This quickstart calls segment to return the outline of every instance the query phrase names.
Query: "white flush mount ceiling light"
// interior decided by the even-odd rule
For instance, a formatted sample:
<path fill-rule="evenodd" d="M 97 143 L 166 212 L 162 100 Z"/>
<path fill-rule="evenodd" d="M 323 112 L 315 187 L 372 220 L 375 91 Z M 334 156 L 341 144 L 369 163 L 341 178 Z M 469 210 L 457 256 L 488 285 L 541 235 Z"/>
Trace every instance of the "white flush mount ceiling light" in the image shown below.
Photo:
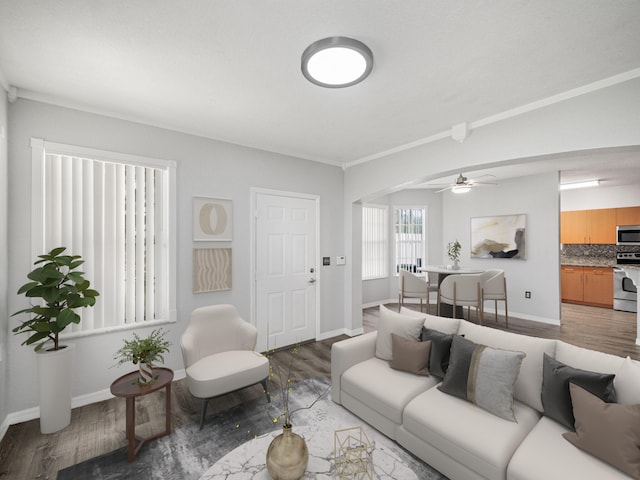
<path fill-rule="evenodd" d="M 560 190 L 565 190 L 581 188 L 585 188 L 598 186 L 600 184 L 600 180 L 596 179 L 597 180 L 592 180 L 572 183 L 562 184 L 560 186 Z"/>
<path fill-rule="evenodd" d="M 467 185 L 457 185 L 452 187 L 451 186 L 451 191 L 458 194 L 465 193 L 469 192 L 471 189 L 471 187 Z"/>
<path fill-rule="evenodd" d="M 373 67 L 373 55 L 370 49 L 360 41 L 346 37 L 329 37 L 315 42 L 305 49 L 302 55 L 301 62 L 302 73 L 308 80 L 317 85 L 329 88 L 341 88 L 354 85 L 364 80 L 370 73 Z"/>

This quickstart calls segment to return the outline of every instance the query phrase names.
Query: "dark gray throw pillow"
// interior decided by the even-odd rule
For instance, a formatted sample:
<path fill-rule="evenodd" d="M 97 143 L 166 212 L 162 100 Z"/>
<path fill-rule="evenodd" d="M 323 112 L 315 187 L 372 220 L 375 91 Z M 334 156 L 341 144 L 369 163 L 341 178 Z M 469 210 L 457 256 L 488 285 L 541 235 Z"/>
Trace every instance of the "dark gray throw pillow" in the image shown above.
<path fill-rule="evenodd" d="M 431 374 L 440 378 L 444 378 L 449 364 L 450 352 L 453 335 L 449 334 L 445 334 L 436 330 L 430 329 L 423 327 L 421 334 L 421 341 L 430 341 L 432 342 L 431 346 L 429 364 L 428 368 Z"/>
<path fill-rule="evenodd" d="M 544 411 L 544 415 L 558 422 L 570 430 L 575 431 L 575 422 L 569 386 L 570 382 L 583 388 L 603 401 L 609 403 L 617 402 L 613 382 L 615 374 L 605 374 L 578 369 L 567 365 L 544 353 L 543 364 L 543 378 L 541 398 Z"/>

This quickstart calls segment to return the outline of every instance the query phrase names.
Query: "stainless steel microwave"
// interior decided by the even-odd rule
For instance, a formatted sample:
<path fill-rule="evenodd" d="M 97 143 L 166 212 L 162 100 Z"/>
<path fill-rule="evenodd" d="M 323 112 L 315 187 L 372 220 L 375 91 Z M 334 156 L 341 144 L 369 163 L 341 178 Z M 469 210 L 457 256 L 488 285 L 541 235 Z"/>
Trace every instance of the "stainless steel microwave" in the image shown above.
<path fill-rule="evenodd" d="M 629 226 L 628 224 L 624 226 L 616 226 L 616 245 L 640 245 L 640 225 Z"/>

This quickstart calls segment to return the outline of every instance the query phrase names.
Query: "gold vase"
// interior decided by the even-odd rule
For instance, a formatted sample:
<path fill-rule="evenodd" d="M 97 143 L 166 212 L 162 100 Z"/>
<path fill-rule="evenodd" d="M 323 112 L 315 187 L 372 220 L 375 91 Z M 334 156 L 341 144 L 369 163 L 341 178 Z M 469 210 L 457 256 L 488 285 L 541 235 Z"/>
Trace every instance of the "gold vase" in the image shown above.
<path fill-rule="evenodd" d="M 293 433 L 291 425 L 284 425 L 282 433 L 274 438 L 268 448 L 266 458 L 267 469 L 273 480 L 298 480 L 304 475 L 308 462 L 308 451 L 307 446 L 303 438 L 299 435 Z"/>

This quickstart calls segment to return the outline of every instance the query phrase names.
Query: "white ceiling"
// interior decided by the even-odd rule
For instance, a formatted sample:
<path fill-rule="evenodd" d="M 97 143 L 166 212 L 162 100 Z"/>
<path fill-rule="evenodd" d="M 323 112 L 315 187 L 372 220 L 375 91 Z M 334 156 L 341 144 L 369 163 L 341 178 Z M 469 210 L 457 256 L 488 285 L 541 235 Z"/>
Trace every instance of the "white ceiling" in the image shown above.
<path fill-rule="evenodd" d="M 450 130 L 454 124 L 472 122 L 604 79 L 640 68 L 640 2 L 636 0 L 354 0 L 193 0 L 185 1 L 131 0 L 0 0 L 0 83 L 17 87 L 19 96 L 74 107 L 275 152 L 345 166 Z M 365 42 L 374 53 L 374 66 L 371 76 L 359 85 L 344 89 L 326 89 L 309 83 L 300 72 L 300 55 L 311 42 L 333 35 L 351 36 Z"/>

